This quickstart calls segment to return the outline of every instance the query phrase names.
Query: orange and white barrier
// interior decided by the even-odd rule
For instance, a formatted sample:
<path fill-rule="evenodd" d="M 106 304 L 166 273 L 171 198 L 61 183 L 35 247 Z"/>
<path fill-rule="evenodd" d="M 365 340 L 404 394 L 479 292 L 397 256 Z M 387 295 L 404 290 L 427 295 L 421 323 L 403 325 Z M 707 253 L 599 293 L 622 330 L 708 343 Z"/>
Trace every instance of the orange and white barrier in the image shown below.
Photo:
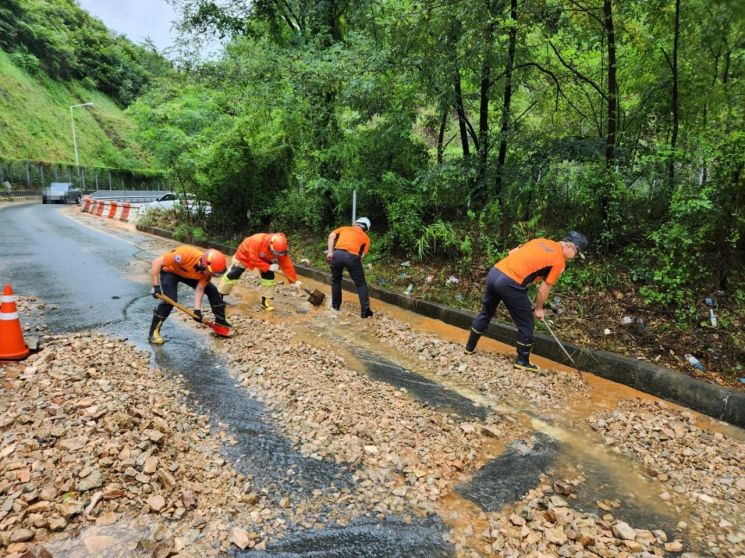
<path fill-rule="evenodd" d="M 29 355 L 30 351 L 24 340 L 19 318 L 11 285 L 6 284 L 0 297 L 0 360 L 21 360 L 25 358 Z"/>
<path fill-rule="evenodd" d="M 122 205 L 121 213 L 119 219 L 120 220 L 125 222 L 129 220 L 129 215 L 131 208 L 131 204 L 128 202 L 124 202 Z"/>
<path fill-rule="evenodd" d="M 113 200 L 91 200 L 89 196 L 84 196 L 81 208 L 81 212 L 89 212 L 94 215 L 105 218 L 127 222 L 131 222 L 135 221 L 139 213 L 139 204 L 135 204 Z"/>

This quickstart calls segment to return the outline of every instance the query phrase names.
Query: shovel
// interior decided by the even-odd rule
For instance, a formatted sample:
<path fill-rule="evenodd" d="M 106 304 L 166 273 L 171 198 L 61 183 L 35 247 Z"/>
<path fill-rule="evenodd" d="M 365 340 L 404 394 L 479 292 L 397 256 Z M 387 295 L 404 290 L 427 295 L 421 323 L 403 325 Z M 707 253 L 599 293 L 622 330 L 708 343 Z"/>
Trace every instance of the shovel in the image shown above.
<path fill-rule="evenodd" d="M 195 313 L 188 308 L 171 299 L 171 298 L 164 294 L 161 293 L 156 295 L 156 297 L 173 306 L 195 319 L 199 317 Z M 221 325 L 205 320 L 201 320 L 200 322 L 209 327 L 218 335 L 222 337 L 229 337 L 232 332 L 231 328 L 227 326 Z"/>
<path fill-rule="evenodd" d="M 313 291 L 301 286 L 301 289 L 306 292 L 309 296 L 308 301 L 315 307 L 319 306 L 324 302 L 326 294 L 322 292 L 315 288 Z M 289 280 L 285 274 L 281 272 L 275 272 L 278 274 L 283 276 L 289 282 Z"/>

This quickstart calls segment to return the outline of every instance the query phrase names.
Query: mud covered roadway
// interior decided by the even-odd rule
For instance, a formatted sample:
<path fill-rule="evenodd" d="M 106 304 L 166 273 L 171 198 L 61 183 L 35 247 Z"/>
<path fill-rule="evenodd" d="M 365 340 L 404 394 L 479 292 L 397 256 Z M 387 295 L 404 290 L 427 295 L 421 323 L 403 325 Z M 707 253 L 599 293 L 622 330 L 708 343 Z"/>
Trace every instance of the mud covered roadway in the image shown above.
<path fill-rule="evenodd" d="M 476 356 L 463 356 L 464 332 L 373 301 L 376 316 L 360 321 L 355 296 L 346 292 L 342 313 L 312 308 L 294 287 L 279 286 L 273 314 L 259 311 L 258 278 L 247 273 L 231 297 L 228 315 L 236 327 L 234 337 L 220 340 L 192 321 L 173 314 L 163 329 L 167 344 L 155 350 L 143 343 L 151 301 L 144 297 L 128 306 L 128 319 L 94 328 L 51 334 L 43 328 L 57 319 L 58 301 L 22 296 L 18 302 L 25 327 L 44 336 L 44 349 L 23 363 L 0 366 L 0 543 L 4 555 L 17 556 L 353 556 L 745 556 L 745 434 L 740 430 L 623 387 L 538 360 L 545 370 L 534 374 L 512 369 L 512 350 L 484 339 Z M 173 243 L 142 237 L 142 257 L 127 269 L 147 293 L 147 260 Z"/>

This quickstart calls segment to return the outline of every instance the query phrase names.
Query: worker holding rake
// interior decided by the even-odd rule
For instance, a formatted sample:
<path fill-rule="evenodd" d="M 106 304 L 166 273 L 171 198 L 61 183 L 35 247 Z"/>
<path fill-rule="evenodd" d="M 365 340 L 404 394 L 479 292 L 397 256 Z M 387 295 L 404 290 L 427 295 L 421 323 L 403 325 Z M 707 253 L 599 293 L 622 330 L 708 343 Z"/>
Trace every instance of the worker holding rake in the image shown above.
<path fill-rule="evenodd" d="M 543 321 L 545 313 L 544 305 L 548 298 L 550 290 L 565 268 L 565 261 L 574 259 L 578 254 L 581 258 L 589 243 L 583 234 L 572 230 L 559 242 L 543 238 L 534 239 L 510 251 L 508 255 L 493 266 L 489 272 L 479 315 L 474 319 L 465 349 L 466 354 L 473 354 L 480 338 L 488 326 L 500 301 L 504 303 L 517 327 L 517 357 L 514 367 L 534 371 L 540 369 L 537 365 L 530 363 L 530 358 L 534 337 L 534 329 L 533 316 Z M 538 288 L 534 309 L 528 296 L 528 284 L 541 281 Z"/>
<path fill-rule="evenodd" d="M 297 274 L 293 264 L 288 254 L 288 242 L 286 236 L 282 233 L 260 233 L 247 237 L 242 241 L 233 257 L 230 270 L 222 277 L 218 289 L 220 294 L 228 295 L 246 269 L 258 269 L 261 277 L 260 287 L 262 308 L 266 311 L 273 311 L 272 301 L 273 297 L 273 290 L 276 283 L 275 272 L 281 271 L 288 281 L 298 288 L 301 288 L 302 284 L 297 278 Z"/>
<path fill-rule="evenodd" d="M 179 283 L 183 283 L 195 289 L 194 310 L 188 312 L 197 322 L 202 322 L 203 318 L 201 308 L 203 296 L 207 295 L 217 324 L 226 328 L 232 327 L 225 317 L 225 304 L 217 288 L 209 281 L 213 277 L 220 277 L 226 270 L 226 258 L 220 251 L 214 249 L 202 250 L 189 246 L 180 246 L 153 260 L 151 265 L 152 281 L 151 295 L 162 302 L 155 308 L 148 339 L 150 343 L 159 345 L 165 342 L 160 333 L 161 327 L 171 312 L 178 296 L 177 292 Z M 166 297 L 171 301 L 162 300 Z"/>

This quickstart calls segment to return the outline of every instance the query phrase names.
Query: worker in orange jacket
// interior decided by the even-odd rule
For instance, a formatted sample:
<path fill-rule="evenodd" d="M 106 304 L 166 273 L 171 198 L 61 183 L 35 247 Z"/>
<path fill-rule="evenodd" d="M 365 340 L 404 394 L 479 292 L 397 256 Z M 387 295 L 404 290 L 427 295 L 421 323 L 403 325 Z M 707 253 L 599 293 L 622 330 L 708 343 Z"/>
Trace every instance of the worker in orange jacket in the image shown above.
<path fill-rule="evenodd" d="M 339 311 L 342 301 L 342 277 L 344 269 L 347 269 L 357 288 L 361 309 L 361 318 L 368 318 L 373 316 L 373 312 L 370 308 L 369 296 L 362 260 L 369 251 L 370 241 L 367 232 L 372 224 L 366 216 L 356 220 L 352 226 L 345 226 L 336 229 L 329 234 L 327 248 L 327 260 L 330 266 L 332 275 L 332 309 Z"/>
<path fill-rule="evenodd" d="M 301 288 L 301 283 L 297 278 L 297 274 L 288 253 L 288 242 L 286 236 L 282 233 L 260 233 L 244 238 L 233 257 L 230 270 L 222 278 L 218 287 L 219 294 L 228 295 L 246 269 L 258 269 L 261 277 L 260 287 L 262 308 L 266 311 L 273 311 L 272 301 L 274 285 L 276 284 L 275 273 L 280 270 L 294 286 Z"/>
<path fill-rule="evenodd" d="M 565 269 L 566 261 L 571 261 L 577 256 L 584 258 L 583 252 L 588 248 L 588 241 L 584 235 L 576 231 L 571 231 L 559 242 L 544 238 L 537 238 L 511 250 L 507 256 L 495 264 L 489 271 L 483 297 L 481 311 L 472 324 L 470 334 L 465 349 L 466 354 L 473 354 L 480 338 L 487 328 L 500 302 L 504 302 L 517 328 L 517 357 L 515 363 L 516 368 L 532 371 L 539 370 L 538 366 L 529 361 L 534 339 L 534 316 L 540 320 L 544 320 L 545 314 L 544 305 L 548 298 L 550 290 Z M 528 285 L 539 281 L 534 308 L 528 296 Z"/>
<path fill-rule="evenodd" d="M 163 293 L 174 301 L 178 300 L 178 283 L 184 283 L 195 289 L 194 304 L 195 321 L 202 322 L 201 308 L 203 296 L 207 295 L 217 324 L 232 327 L 225 317 L 225 304 L 216 287 L 210 282 L 210 278 L 220 276 L 226 272 L 226 258 L 219 250 L 209 249 L 205 251 L 189 246 L 179 246 L 157 258 L 151 263 L 152 283 L 151 295 L 157 299 L 157 295 Z M 150 343 L 159 345 L 165 342 L 160 333 L 161 327 L 174 307 L 169 303 L 162 301 L 155 309 L 148 337 Z"/>

